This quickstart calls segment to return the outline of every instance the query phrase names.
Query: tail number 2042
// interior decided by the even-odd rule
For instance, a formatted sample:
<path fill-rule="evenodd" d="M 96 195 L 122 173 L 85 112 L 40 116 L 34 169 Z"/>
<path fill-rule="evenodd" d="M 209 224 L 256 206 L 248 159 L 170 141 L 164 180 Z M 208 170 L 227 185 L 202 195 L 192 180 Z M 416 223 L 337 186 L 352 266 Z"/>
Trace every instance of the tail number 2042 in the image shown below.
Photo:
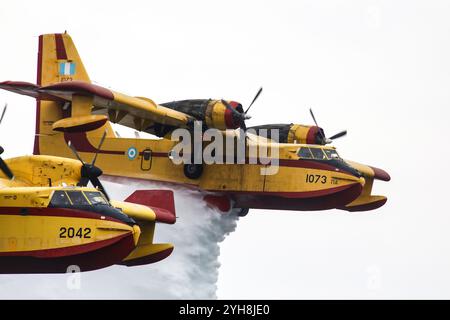
<path fill-rule="evenodd" d="M 65 228 L 67 227 L 61 227 L 59 237 L 62 238 L 72 238 L 76 237 L 81 238 L 91 238 L 91 228 L 75 228 L 71 227 Z"/>

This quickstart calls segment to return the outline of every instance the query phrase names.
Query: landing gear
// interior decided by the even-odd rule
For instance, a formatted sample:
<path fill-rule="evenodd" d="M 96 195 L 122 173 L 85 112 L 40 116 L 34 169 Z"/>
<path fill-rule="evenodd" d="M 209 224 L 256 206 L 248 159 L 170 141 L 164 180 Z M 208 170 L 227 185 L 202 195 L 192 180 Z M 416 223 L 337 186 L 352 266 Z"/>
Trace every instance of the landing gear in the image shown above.
<path fill-rule="evenodd" d="M 197 179 L 202 175 L 203 169 L 203 165 L 201 164 L 195 164 L 191 163 L 193 164 L 185 164 L 184 167 L 184 172 L 185 176 L 191 179 Z"/>
<path fill-rule="evenodd" d="M 240 210 L 238 212 L 238 216 L 241 217 L 243 217 L 247 215 L 249 211 L 249 208 L 239 208 L 236 210 Z"/>

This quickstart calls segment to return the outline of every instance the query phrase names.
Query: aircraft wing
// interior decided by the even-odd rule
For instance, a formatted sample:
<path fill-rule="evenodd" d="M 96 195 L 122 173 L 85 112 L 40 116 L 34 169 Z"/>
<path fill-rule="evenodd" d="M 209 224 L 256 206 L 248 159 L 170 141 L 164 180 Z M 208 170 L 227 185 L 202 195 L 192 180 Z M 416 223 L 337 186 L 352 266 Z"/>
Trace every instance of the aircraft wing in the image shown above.
<path fill-rule="evenodd" d="M 157 126 L 166 126 L 174 128 L 187 128 L 195 119 L 187 114 L 156 104 L 152 99 L 130 96 L 84 81 L 71 81 L 63 82 L 41 87 L 31 83 L 15 81 L 6 81 L 0 83 L 0 89 L 6 90 L 20 94 L 30 96 L 40 100 L 45 100 L 76 103 L 73 97 L 88 97 L 92 99 L 93 113 L 108 115 L 111 122 L 124 125 L 140 131 L 151 131 L 152 127 Z"/>

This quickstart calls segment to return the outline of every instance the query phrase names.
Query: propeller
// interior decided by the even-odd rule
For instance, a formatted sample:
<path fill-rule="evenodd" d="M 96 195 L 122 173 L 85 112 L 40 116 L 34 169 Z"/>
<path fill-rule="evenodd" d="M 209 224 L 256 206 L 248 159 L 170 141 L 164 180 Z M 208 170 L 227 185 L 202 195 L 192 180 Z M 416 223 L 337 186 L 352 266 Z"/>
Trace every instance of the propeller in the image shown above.
<path fill-rule="evenodd" d="M 97 159 L 98 154 L 106 137 L 107 132 L 105 131 L 100 141 L 93 159 L 91 163 L 85 163 L 80 156 L 75 148 L 69 140 L 68 145 L 70 149 L 71 149 L 77 159 L 82 163 L 81 172 L 81 178 L 78 185 L 85 187 L 90 181 L 94 187 L 99 189 L 105 196 L 108 200 L 110 199 L 105 189 L 102 184 L 98 178 L 103 173 L 101 169 L 95 166 L 95 163 Z"/>
<path fill-rule="evenodd" d="M 240 112 L 230 106 L 230 104 L 226 101 L 222 99 L 221 101 L 225 106 L 226 108 L 232 112 L 235 118 L 239 119 L 240 127 L 242 129 L 245 131 L 247 129 L 246 127 L 245 120 L 251 119 L 251 116 L 247 114 L 251 107 L 258 98 L 261 93 L 263 89 L 262 86 L 258 91 L 250 104 L 247 108 L 245 112 Z"/>
<path fill-rule="evenodd" d="M 8 104 L 6 103 L 5 103 L 0 119 L 0 125 L 5 115 L 7 108 Z"/>
<path fill-rule="evenodd" d="M 237 111 L 236 109 L 232 108 L 230 104 L 226 101 L 222 99 L 221 101 L 225 106 L 226 108 L 232 112 L 234 118 L 237 118 L 240 124 L 240 128 L 246 130 L 246 127 L 245 120 L 248 119 L 245 114 Z"/>
<path fill-rule="evenodd" d="M 13 180 L 14 179 L 14 175 L 9 167 L 0 156 L 0 170 L 11 180 Z M 5 103 L 2 113 L 0 117 L 0 125 L 5 115 L 5 113 L 7 109 L 7 103 Z M 0 146 L 0 155 L 3 154 L 4 150 L 4 148 Z"/>
<path fill-rule="evenodd" d="M 347 130 L 342 130 L 344 131 L 339 132 L 332 136 L 328 138 L 326 137 L 324 132 L 318 124 L 318 123 L 312 110 L 312 108 L 310 108 L 310 113 L 313 120 L 316 126 L 320 128 L 319 133 L 320 137 L 321 135 L 322 143 L 324 144 L 328 144 L 332 143 L 332 141 L 336 139 L 344 136 L 347 134 Z"/>

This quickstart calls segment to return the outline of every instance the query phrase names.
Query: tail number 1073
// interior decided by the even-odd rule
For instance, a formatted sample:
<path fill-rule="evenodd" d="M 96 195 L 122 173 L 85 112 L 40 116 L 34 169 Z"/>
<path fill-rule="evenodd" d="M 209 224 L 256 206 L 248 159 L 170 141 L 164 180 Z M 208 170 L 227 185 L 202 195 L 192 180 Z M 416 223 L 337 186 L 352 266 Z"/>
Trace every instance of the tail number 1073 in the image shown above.
<path fill-rule="evenodd" d="M 327 176 L 323 175 L 320 175 L 306 174 L 306 183 L 320 183 L 325 184 L 327 181 Z"/>

